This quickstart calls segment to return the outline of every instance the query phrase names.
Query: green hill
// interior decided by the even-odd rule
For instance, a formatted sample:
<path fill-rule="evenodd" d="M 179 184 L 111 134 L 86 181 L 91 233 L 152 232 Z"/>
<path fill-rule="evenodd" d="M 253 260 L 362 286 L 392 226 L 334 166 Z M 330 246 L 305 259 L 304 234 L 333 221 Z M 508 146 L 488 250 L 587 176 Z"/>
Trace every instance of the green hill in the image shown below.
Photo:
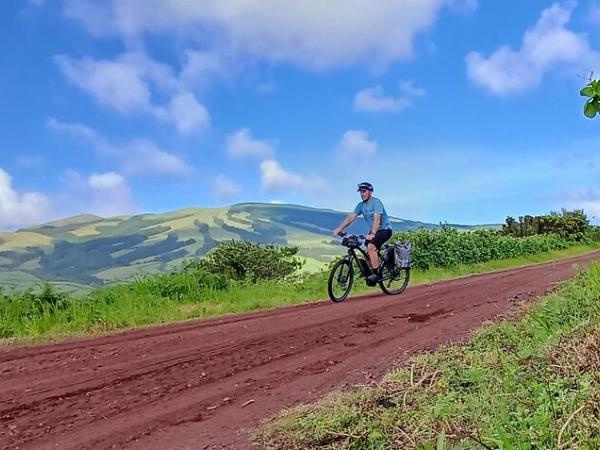
<path fill-rule="evenodd" d="M 191 208 L 159 214 L 149 214 L 104 218 L 88 214 L 80 215 L 12 232 L 0 233 L 0 284 L 5 288 L 22 289 L 43 281 L 50 281 L 68 289 L 77 289 L 84 285 L 98 285 L 131 278 L 139 274 L 170 270 L 187 258 L 201 257 L 222 240 L 242 239 L 254 242 L 296 245 L 300 246 L 300 254 L 307 259 L 307 269 L 317 269 L 344 250 L 332 239 L 331 232 L 341 221 L 346 214 L 341 212 L 293 205 L 246 203 L 223 208 Z M 392 223 L 394 230 L 408 230 L 422 227 L 433 228 L 432 224 L 393 218 Z M 351 232 L 364 233 L 367 228 L 365 223 L 359 220 L 350 228 Z M 467 229 L 471 227 L 457 225 L 458 228 Z"/>

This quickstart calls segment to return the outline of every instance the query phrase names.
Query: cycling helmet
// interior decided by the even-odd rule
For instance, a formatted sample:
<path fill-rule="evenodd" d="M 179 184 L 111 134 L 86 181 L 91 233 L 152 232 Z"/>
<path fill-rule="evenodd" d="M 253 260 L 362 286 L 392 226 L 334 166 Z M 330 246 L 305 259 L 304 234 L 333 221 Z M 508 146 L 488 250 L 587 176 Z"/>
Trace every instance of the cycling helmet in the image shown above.
<path fill-rule="evenodd" d="M 363 182 L 359 184 L 358 183 L 358 187 L 357 191 L 359 191 L 362 189 L 367 189 L 372 192 L 374 190 L 372 184 L 368 182 Z"/>

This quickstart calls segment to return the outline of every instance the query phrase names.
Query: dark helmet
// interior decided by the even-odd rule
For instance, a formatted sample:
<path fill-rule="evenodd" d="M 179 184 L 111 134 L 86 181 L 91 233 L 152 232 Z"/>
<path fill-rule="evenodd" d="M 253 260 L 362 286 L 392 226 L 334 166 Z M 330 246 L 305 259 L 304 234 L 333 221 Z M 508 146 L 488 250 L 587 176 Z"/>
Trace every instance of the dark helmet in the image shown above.
<path fill-rule="evenodd" d="M 372 184 L 368 182 L 363 182 L 359 184 L 358 183 L 358 187 L 357 191 L 359 191 L 362 189 L 367 189 L 372 192 L 374 190 Z"/>

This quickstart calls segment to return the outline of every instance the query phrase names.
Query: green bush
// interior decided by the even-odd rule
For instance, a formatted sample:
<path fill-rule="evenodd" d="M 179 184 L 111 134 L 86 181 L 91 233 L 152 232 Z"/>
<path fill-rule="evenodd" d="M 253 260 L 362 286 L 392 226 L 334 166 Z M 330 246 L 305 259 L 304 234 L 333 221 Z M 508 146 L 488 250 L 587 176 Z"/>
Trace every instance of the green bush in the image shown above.
<path fill-rule="evenodd" d="M 585 236 L 583 241 L 588 244 L 597 243 L 595 242 L 600 242 L 600 226 L 590 226 L 586 232 Z"/>
<path fill-rule="evenodd" d="M 534 216 L 528 215 L 520 217 L 518 221 L 511 217 L 507 217 L 505 224 L 502 227 L 502 234 L 509 236 L 521 237 L 537 235 L 556 234 L 566 239 L 579 242 L 583 240 L 589 227 L 589 221 L 583 210 L 576 210 L 570 211 L 563 209 L 560 213 L 552 212 L 546 215 Z"/>
<path fill-rule="evenodd" d="M 425 270 L 435 267 L 447 268 L 463 264 L 472 264 L 495 260 L 512 258 L 554 250 L 566 249 L 572 242 L 556 234 L 537 235 L 520 238 L 504 235 L 494 230 L 478 230 L 466 232 L 461 232 L 449 227 L 443 227 L 435 230 L 424 229 L 395 233 L 393 240 L 413 243 L 413 252 L 412 267 L 421 270 Z"/>
<path fill-rule="evenodd" d="M 299 251 L 298 247 L 287 246 L 281 247 L 273 245 L 265 245 L 244 241 L 228 241 L 222 242 L 203 259 L 190 265 L 207 271 L 208 273 L 224 275 L 226 278 L 237 281 L 249 281 L 255 283 L 260 280 L 282 280 L 292 275 L 302 268 L 304 262 L 296 256 Z"/>

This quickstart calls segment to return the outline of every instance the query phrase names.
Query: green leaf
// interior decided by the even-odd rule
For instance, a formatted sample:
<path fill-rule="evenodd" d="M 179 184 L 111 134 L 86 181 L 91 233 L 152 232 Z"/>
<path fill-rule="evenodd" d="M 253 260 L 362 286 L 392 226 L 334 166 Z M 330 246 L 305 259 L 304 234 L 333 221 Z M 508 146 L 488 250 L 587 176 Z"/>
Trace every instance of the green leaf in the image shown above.
<path fill-rule="evenodd" d="M 592 97 L 594 96 L 594 90 L 591 84 L 581 89 L 580 94 L 581 96 Z"/>
<path fill-rule="evenodd" d="M 446 446 L 446 439 L 445 434 L 443 431 L 438 437 L 436 446 L 436 450 L 445 450 Z"/>
<path fill-rule="evenodd" d="M 599 104 L 597 99 L 593 98 L 589 100 L 585 103 L 584 109 L 584 113 L 586 117 L 590 118 L 594 118 L 600 111 L 600 104 Z"/>

